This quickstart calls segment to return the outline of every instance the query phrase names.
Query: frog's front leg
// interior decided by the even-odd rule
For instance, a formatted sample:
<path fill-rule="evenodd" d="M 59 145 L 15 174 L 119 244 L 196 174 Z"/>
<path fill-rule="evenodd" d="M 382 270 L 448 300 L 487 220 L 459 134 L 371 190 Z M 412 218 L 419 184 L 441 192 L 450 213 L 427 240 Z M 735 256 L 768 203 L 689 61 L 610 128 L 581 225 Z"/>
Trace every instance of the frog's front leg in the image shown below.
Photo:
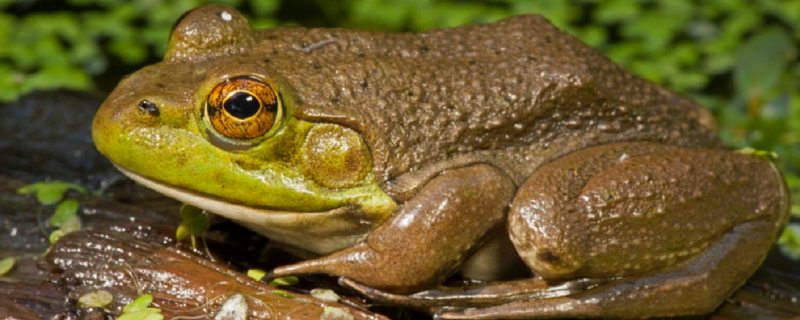
<path fill-rule="evenodd" d="M 410 293 L 438 284 L 458 270 L 461 263 L 467 258 L 496 230 L 501 229 L 511 200 L 515 191 L 515 186 L 508 176 L 494 167 L 487 165 L 475 165 L 449 170 L 429 182 L 411 199 L 400 206 L 395 214 L 381 226 L 371 233 L 365 241 L 357 245 L 320 258 L 278 268 L 273 271 L 275 277 L 300 274 L 322 273 L 347 277 L 371 287 L 398 293 Z"/>
<path fill-rule="evenodd" d="M 598 317 L 607 318 L 634 318 L 704 314 L 712 311 L 756 270 L 788 219 L 789 197 L 781 175 L 772 164 L 756 157 L 722 150 L 706 150 L 664 146 L 651 143 L 618 143 L 575 152 L 542 167 L 525 182 L 516 196 L 509 214 L 509 233 L 520 255 L 532 270 L 546 279 L 605 278 L 613 281 L 577 294 L 549 299 L 524 300 L 488 308 L 480 308 L 442 314 L 442 318 L 459 319 Z"/>

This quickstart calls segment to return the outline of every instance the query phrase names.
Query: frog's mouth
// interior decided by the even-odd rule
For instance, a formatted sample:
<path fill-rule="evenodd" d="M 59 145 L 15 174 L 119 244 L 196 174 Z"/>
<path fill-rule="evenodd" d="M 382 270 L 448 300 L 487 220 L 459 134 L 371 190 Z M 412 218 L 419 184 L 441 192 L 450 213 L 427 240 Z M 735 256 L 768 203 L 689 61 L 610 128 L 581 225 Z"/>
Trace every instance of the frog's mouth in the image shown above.
<path fill-rule="evenodd" d="M 347 207 L 336 208 L 328 211 L 312 212 L 287 211 L 253 207 L 244 204 L 232 202 L 213 196 L 171 185 L 136 173 L 127 169 L 120 165 L 113 163 L 118 170 L 141 185 L 172 198 L 230 219 L 274 240 L 288 244 L 320 254 L 325 254 L 351 246 L 359 241 L 363 236 L 369 232 L 372 228 L 365 229 L 363 224 L 348 218 L 351 208 Z"/>

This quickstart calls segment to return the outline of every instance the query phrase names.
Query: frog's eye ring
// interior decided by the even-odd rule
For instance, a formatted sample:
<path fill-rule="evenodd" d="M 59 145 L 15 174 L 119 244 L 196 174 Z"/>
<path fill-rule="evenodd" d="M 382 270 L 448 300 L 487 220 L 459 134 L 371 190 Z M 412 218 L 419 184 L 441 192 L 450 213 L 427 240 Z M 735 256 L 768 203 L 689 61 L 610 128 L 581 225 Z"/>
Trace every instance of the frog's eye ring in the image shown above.
<path fill-rule="evenodd" d="M 236 77 L 227 80 L 217 85 L 208 96 L 206 106 L 206 114 L 215 131 L 228 138 L 244 140 L 257 138 L 267 133 L 275 124 L 280 112 L 279 100 L 275 91 L 267 84 L 257 79 L 249 77 Z"/>

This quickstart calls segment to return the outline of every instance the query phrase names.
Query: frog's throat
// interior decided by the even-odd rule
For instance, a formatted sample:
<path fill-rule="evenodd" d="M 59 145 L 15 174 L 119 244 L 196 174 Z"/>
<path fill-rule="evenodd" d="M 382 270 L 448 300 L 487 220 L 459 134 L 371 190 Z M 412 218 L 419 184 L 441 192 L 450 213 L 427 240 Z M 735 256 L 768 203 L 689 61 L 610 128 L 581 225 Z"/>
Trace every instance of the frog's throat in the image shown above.
<path fill-rule="evenodd" d="M 366 234 L 353 231 L 362 229 L 352 224 L 347 217 L 350 208 L 343 207 L 321 212 L 309 212 L 287 211 L 259 208 L 225 201 L 215 197 L 177 187 L 140 175 L 114 163 L 118 170 L 136 182 L 155 191 L 177 200 L 228 218 L 250 229 L 271 239 L 301 248 L 319 254 L 327 254 L 355 244 Z"/>

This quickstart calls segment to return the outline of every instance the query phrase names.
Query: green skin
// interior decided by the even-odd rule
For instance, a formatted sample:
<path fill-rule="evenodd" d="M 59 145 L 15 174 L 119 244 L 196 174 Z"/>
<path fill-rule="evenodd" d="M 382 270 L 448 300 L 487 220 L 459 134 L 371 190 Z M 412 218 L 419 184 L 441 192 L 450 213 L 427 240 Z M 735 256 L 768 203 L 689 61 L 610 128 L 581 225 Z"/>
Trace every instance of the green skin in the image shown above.
<path fill-rule="evenodd" d="M 202 114 L 206 96 L 216 84 L 232 76 L 227 69 L 217 77 L 212 73 L 199 89 L 195 108 L 160 108 L 157 118 L 136 108 L 137 101 L 118 105 L 134 105 L 130 113 L 120 114 L 118 109 L 101 108 L 93 125 L 93 138 L 99 149 L 126 173 L 133 172 L 206 196 L 211 196 L 273 214 L 288 212 L 314 212 L 334 216 L 327 220 L 307 214 L 283 223 L 273 222 L 281 228 L 313 233 L 318 236 L 333 236 L 332 244 L 322 244 L 322 248 L 312 247 L 319 244 L 319 240 L 301 239 L 294 241 L 277 236 L 285 242 L 315 251 L 329 251 L 350 243 L 371 227 L 358 225 L 360 220 L 380 223 L 396 209 L 396 203 L 381 190 L 372 172 L 364 141 L 350 130 L 346 140 L 352 146 L 327 153 L 325 160 L 313 159 L 318 153 L 309 154 L 309 150 L 325 140 L 306 141 L 310 131 L 316 131 L 316 138 L 337 129 L 327 124 L 316 124 L 294 118 L 291 91 L 279 83 L 273 84 L 283 94 L 283 119 L 269 132 L 255 142 L 246 140 L 247 150 L 225 150 L 209 142 L 208 131 L 214 129 Z M 356 172 L 351 172 L 342 180 L 333 181 L 318 173 L 322 170 L 341 172 L 347 157 L 356 154 L 363 162 Z M 140 72 L 123 81 L 119 86 L 144 81 L 140 77 L 161 76 Z M 348 210 L 348 217 L 336 218 L 341 209 L 358 205 L 358 210 Z M 248 73 L 249 76 L 271 82 L 271 78 L 261 74 Z M 216 138 L 232 144 L 243 144 L 220 135 Z M 323 176 L 319 181 L 312 180 L 308 176 Z M 201 207 L 207 207 L 203 203 L 187 201 Z M 315 220 L 313 228 L 309 228 L 309 219 Z M 268 234 L 257 225 L 254 229 Z M 331 219 L 343 220 L 339 223 L 332 223 Z M 344 235 L 346 240 L 334 238 Z"/>
<path fill-rule="evenodd" d="M 755 271 L 788 220 L 789 197 L 781 175 L 769 161 L 725 150 L 714 131 L 714 119 L 699 105 L 631 74 L 537 16 L 513 18 L 496 24 L 441 30 L 423 34 L 384 34 L 350 30 L 292 28 L 254 31 L 242 15 L 227 6 L 209 5 L 191 11 L 176 24 L 165 60 L 125 77 L 98 112 L 93 124 L 93 137 L 98 149 L 129 177 L 164 194 L 227 217 L 273 239 L 321 255 L 317 258 L 273 270 L 273 276 L 319 273 L 342 276 L 340 282 L 377 301 L 413 308 L 454 319 L 494 318 L 643 317 L 703 314 L 712 311 Z M 249 77 L 266 85 L 279 97 L 276 120 L 266 132 L 250 139 L 231 139 L 212 124 L 206 105 L 213 88 L 237 77 Z M 493 282 L 467 289 L 435 287 L 454 274 Z"/>

